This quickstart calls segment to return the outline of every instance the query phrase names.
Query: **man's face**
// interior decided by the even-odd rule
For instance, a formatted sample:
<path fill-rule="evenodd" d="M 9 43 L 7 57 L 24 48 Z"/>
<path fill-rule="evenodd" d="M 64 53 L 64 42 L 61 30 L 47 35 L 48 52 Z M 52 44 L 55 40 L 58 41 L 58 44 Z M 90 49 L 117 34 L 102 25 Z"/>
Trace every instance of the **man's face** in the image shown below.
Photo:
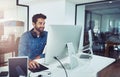
<path fill-rule="evenodd" d="M 38 18 L 36 23 L 33 23 L 35 29 L 39 32 L 43 32 L 45 27 L 45 19 L 41 18 Z"/>

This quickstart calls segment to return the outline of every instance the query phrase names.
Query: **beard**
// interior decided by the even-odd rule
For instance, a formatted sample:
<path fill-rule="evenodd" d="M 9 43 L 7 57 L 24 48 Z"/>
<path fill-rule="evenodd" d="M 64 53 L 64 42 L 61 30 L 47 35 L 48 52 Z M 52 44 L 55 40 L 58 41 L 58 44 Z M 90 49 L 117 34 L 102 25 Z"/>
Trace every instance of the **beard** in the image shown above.
<path fill-rule="evenodd" d="M 39 27 L 35 26 L 35 28 L 38 32 L 42 33 L 44 31 L 44 27 Z"/>

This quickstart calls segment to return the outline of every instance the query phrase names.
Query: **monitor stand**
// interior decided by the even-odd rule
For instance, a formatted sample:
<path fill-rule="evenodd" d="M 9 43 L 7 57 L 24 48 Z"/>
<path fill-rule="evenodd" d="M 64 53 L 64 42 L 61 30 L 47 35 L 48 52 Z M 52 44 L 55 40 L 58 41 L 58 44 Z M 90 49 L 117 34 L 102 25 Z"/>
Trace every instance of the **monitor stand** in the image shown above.
<path fill-rule="evenodd" d="M 73 69 L 79 65 L 77 64 L 79 64 L 77 59 L 76 56 L 75 50 L 73 44 L 74 43 L 69 42 L 71 43 L 67 43 L 68 53 L 69 61 L 71 62 L 67 63 L 64 63 L 63 65 L 66 69 L 71 70 L 69 69 Z M 61 69 L 61 66 L 57 66 L 60 67 Z"/>

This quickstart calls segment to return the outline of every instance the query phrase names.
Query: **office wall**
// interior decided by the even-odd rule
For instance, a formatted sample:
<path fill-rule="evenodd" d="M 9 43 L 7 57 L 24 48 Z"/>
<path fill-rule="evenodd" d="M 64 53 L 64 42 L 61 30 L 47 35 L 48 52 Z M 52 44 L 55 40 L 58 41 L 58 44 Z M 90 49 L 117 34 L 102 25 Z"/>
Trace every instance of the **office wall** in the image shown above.
<path fill-rule="evenodd" d="M 75 4 L 74 3 L 68 2 L 64 0 L 57 0 L 53 2 L 49 1 L 41 1 L 43 2 L 38 1 L 30 4 L 29 7 L 30 5 L 30 20 L 29 18 L 30 22 L 30 26 L 29 29 L 33 28 L 31 19 L 34 14 L 38 13 L 42 13 L 46 15 L 47 15 L 46 24 L 46 28 L 48 25 L 55 24 L 69 24 L 74 25 L 75 13 Z"/>
<path fill-rule="evenodd" d="M 68 1 L 64 2 L 66 3 L 65 6 L 65 17 L 66 21 L 65 19 L 65 24 L 69 24 L 72 25 L 70 24 L 74 25 L 75 23 L 75 4 L 71 2 Z"/>

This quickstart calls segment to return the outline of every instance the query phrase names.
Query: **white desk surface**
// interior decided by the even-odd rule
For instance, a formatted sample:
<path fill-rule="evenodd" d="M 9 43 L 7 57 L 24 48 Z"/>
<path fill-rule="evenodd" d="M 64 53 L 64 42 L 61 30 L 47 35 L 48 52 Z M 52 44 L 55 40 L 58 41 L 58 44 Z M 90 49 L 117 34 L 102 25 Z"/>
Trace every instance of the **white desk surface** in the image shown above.
<path fill-rule="evenodd" d="M 93 55 L 93 58 L 91 60 L 85 59 L 79 59 L 79 66 L 78 66 L 75 68 L 71 70 L 67 70 L 68 76 L 69 77 L 97 77 L 97 72 L 98 72 L 110 64 L 116 60 L 114 59 L 105 57 Z M 61 64 L 57 63 L 59 62 L 55 62 L 51 64 L 46 67 L 49 67 L 49 70 L 43 71 L 44 72 L 32 73 L 31 72 L 30 77 L 36 77 L 40 74 L 44 74 L 45 72 L 45 74 L 49 72 L 49 71 L 51 72 L 51 76 L 49 77 L 65 77 L 65 71 L 61 68 L 56 67 Z M 7 65 L 6 67 L 0 67 L 0 72 L 4 70 L 5 71 L 9 70 L 8 69 Z M 38 62 L 42 64 L 44 64 L 44 59 L 38 59 L 40 60 L 35 60 Z M 62 63 L 64 63 L 68 62 L 68 58 L 66 58 L 62 60 Z"/>

